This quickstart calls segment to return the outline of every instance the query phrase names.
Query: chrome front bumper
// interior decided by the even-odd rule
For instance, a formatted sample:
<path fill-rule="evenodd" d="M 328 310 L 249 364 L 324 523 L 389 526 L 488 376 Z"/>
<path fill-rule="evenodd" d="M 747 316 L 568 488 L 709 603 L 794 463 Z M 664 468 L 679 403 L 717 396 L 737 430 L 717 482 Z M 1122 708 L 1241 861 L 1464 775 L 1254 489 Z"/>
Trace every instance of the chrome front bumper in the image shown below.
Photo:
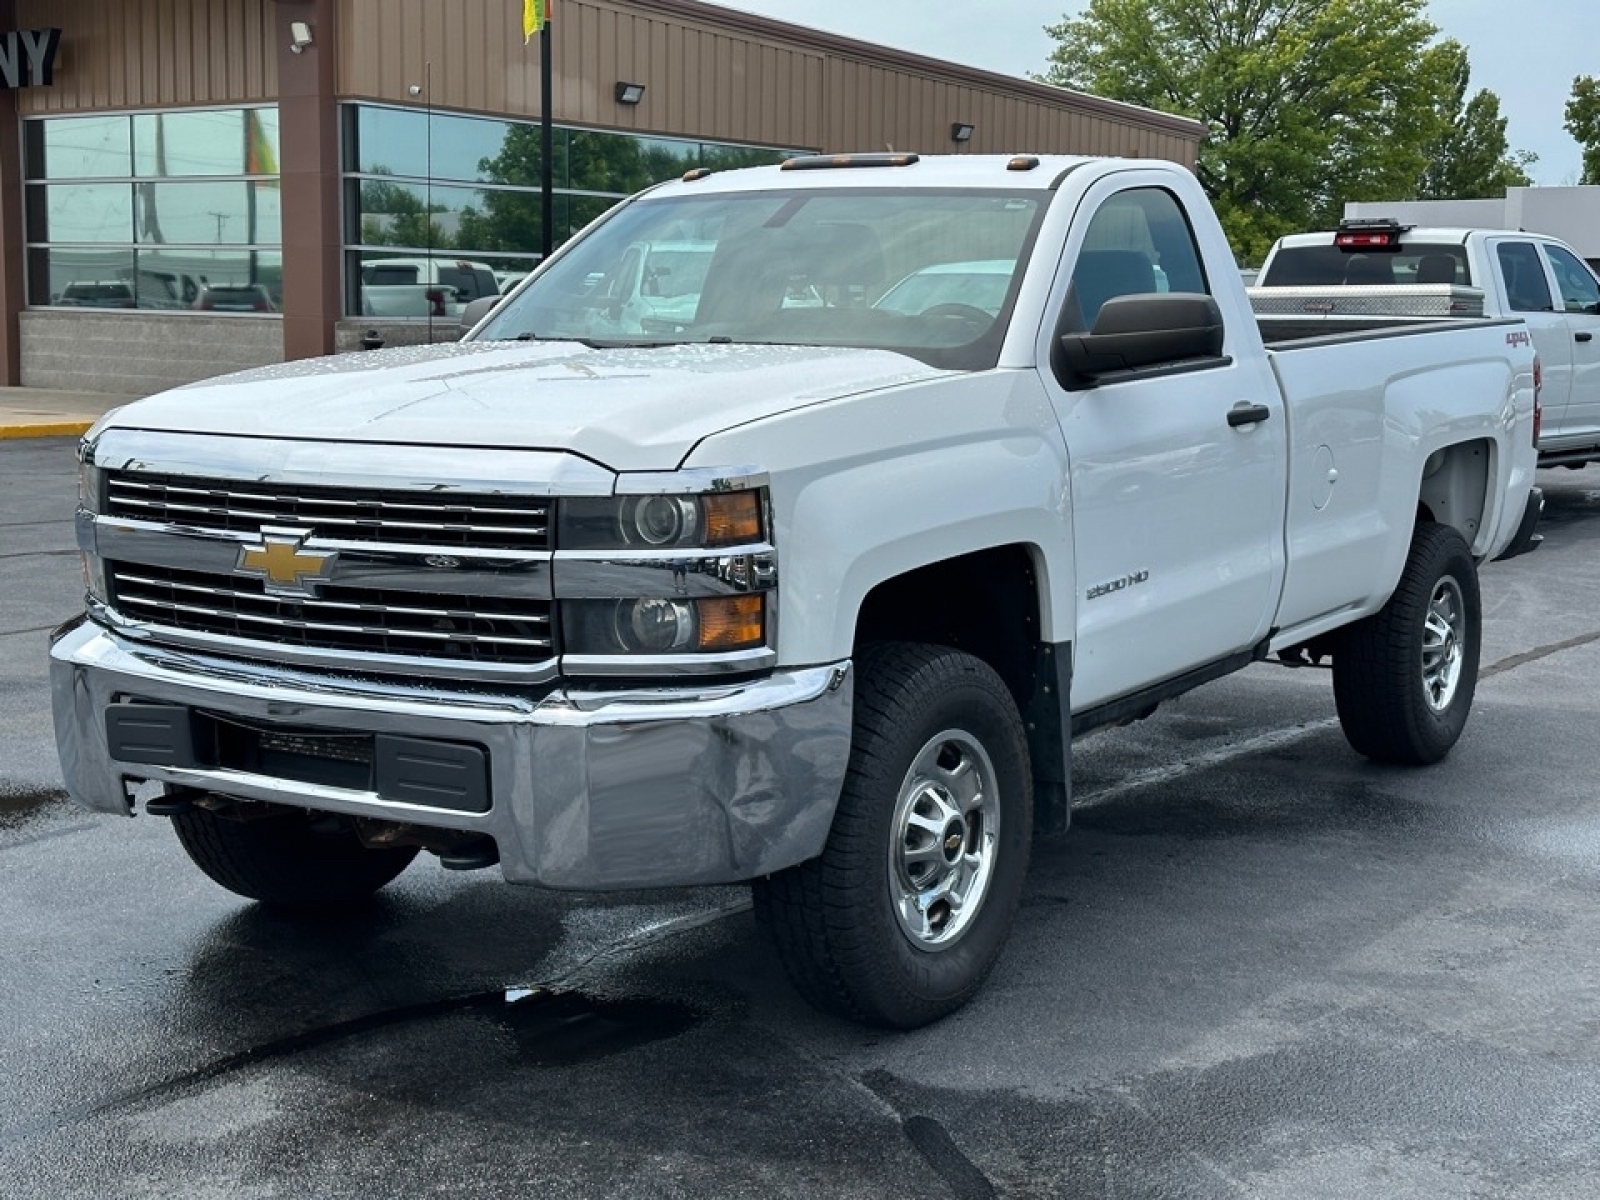
<path fill-rule="evenodd" d="M 559 689 L 537 699 L 328 676 L 124 641 L 86 621 L 59 630 L 50 648 L 55 729 L 66 787 L 77 804 L 126 816 L 133 810 L 124 781 L 143 780 L 336 813 L 485 834 L 496 840 L 506 880 L 560 888 L 598 890 L 736 882 L 788 867 L 822 852 L 849 757 L 851 698 L 848 661 L 779 673 L 754 681 L 618 691 Z M 105 719 L 108 705 L 130 699 L 185 707 L 263 725 L 331 733 L 390 734 L 476 745 L 488 752 L 490 807 L 485 813 L 462 813 L 385 800 L 376 793 L 220 768 L 155 766 L 116 761 L 110 754 Z"/>

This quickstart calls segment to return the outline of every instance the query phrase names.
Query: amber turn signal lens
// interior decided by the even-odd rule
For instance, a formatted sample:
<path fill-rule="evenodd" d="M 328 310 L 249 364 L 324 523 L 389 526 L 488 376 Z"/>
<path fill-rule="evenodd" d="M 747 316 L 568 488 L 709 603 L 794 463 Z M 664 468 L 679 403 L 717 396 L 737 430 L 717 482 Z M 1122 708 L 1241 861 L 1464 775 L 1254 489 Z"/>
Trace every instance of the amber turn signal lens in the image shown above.
<path fill-rule="evenodd" d="M 761 541 L 761 517 L 757 491 L 744 491 L 733 493 L 716 493 L 704 496 L 702 500 L 705 522 L 705 539 L 708 546 L 754 543 Z"/>
<path fill-rule="evenodd" d="M 764 616 L 764 597 L 759 594 L 697 600 L 698 630 L 698 649 L 702 651 L 728 651 L 760 647 L 765 643 Z"/>

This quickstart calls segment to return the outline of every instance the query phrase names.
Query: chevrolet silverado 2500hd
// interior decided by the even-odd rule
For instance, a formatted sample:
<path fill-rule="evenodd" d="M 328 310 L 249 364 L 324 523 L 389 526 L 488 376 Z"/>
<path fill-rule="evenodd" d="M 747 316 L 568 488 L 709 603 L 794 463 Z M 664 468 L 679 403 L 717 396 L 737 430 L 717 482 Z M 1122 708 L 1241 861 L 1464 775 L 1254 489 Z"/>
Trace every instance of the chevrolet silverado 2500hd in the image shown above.
<path fill-rule="evenodd" d="M 1292 327 L 1301 334 L 1358 328 L 1374 329 L 1404 322 L 1469 317 L 1516 317 L 1526 322 L 1542 369 L 1543 420 L 1539 440 L 1540 466 L 1580 468 L 1600 458 L 1600 280 L 1572 248 L 1552 237 L 1512 230 L 1409 227 L 1385 218 L 1343 222 L 1336 231 L 1288 236 L 1276 242 L 1250 295 L 1257 315 L 1286 333 Z"/>
<path fill-rule="evenodd" d="M 67 790 L 92 810 L 165 814 L 198 868 L 242 896 L 308 909 L 380 889 L 424 848 L 452 867 L 499 866 L 508 881 L 586 890 L 752 881 L 758 915 L 800 990 L 822 1008 L 893 1027 L 928 1023 L 970 998 L 1000 953 L 1019 903 L 1033 830 L 1066 826 L 1072 739 L 1265 657 L 1331 659 L 1335 705 L 1354 748 L 1379 761 L 1427 764 L 1450 750 L 1468 718 L 1479 660 L 1478 564 L 1526 546 L 1533 516 L 1535 360 L 1521 321 L 1474 322 L 1265 347 L 1222 233 L 1192 175 L 1166 162 L 1077 158 L 856 155 L 717 174 L 698 170 L 622 204 L 555 254 L 457 345 L 389 350 L 271 367 L 158 395 L 109 415 L 83 442 L 80 528 L 89 612 L 52 638 L 54 714 Z M 693 244 L 710 253 L 693 295 L 624 329 L 607 282 L 648 246 Z"/>

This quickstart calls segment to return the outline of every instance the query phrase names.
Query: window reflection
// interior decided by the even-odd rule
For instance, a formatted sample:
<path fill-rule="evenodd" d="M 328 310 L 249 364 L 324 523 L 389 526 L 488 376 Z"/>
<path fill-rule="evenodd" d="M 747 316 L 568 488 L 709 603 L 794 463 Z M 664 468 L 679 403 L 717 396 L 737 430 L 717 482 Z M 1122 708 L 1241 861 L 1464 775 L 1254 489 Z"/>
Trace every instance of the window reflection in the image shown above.
<path fill-rule="evenodd" d="M 388 174 L 473 183 L 482 179 L 479 163 L 498 154 L 509 124 L 501 121 L 434 114 L 431 118 L 424 112 L 361 107 L 357 110 L 356 135 L 352 140 L 353 169 L 362 173 Z"/>
<path fill-rule="evenodd" d="M 275 312 L 281 307 L 282 279 L 281 253 L 254 251 L 209 251 L 167 247 L 135 251 L 123 247 L 34 247 L 29 253 L 29 304 L 92 308 L 224 312 Z"/>
<path fill-rule="evenodd" d="M 124 116 L 55 118 L 53 120 L 28 122 L 26 142 L 27 176 L 31 179 L 116 178 L 130 176 L 131 166 L 128 118 Z"/>
<path fill-rule="evenodd" d="M 485 194 L 481 189 L 398 182 L 385 179 L 368 179 L 360 182 L 358 198 L 361 215 L 358 241 L 368 245 L 381 245 L 448 248 L 460 244 L 477 244 L 476 225 L 485 206 Z M 461 229 L 465 222 L 469 242 L 461 243 Z"/>
<path fill-rule="evenodd" d="M 528 267 L 504 268 L 508 256 L 518 256 L 531 267 L 538 259 L 526 257 L 543 244 L 541 129 L 538 124 L 360 105 L 346 110 L 346 167 L 354 177 L 347 182 L 349 311 L 377 316 L 399 305 L 400 293 L 373 290 L 401 284 L 375 282 L 373 247 L 393 247 L 423 258 L 445 254 L 519 276 Z M 566 128 L 552 130 L 553 242 L 559 245 L 628 195 L 699 165 L 721 170 L 780 162 L 795 151 Z M 405 298 L 409 315 L 448 316 L 455 300 L 445 291 L 429 299 Z M 436 292 L 440 287 L 436 272 L 429 272 Z"/>
<path fill-rule="evenodd" d="M 30 185 L 28 189 L 29 237 L 31 241 L 56 241 L 129 243 L 133 238 L 132 191 L 129 183 Z"/>
<path fill-rule="evenodd" d="M 23 126 L 28 176 L 48 181 L 29 184 L 26 197 L 29 304 L 69 307 L 270 314 L 281 307 L 281 208 L 278 184 L 278 128 L 275 108 L 142 113 L 110 117 L 34 119 Z"/>
<path fill-rule="evenodd" d="M 277 174 L 278 135 L 276 110 L 241 110 L 180 112 L 138 114 L 132 117 L 135 173 L 141 176 L 163 177 L 256 174 Z"/>
<path fill-rule="evenodd" d="M 182 183 L 144 183 L 137 185 L 137 240 L 144 242 L 208 245 L 279 243 L 280 237 L 279 191 L 275 182 L 271 184 L 243 181 Z"/>

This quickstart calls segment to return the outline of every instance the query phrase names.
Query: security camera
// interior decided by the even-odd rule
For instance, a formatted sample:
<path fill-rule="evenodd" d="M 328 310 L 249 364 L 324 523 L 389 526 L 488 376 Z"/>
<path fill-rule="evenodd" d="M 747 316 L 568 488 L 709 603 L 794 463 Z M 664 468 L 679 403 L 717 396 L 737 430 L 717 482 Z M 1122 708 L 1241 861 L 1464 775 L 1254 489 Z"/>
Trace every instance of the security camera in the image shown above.
<path fill-rule="evenodd" d="M 306 47 L 312 44 L 313 38 L 311 26 L 305 22 L 291 22 L 290 28 L 292 53 L 301 54 Z"/>

